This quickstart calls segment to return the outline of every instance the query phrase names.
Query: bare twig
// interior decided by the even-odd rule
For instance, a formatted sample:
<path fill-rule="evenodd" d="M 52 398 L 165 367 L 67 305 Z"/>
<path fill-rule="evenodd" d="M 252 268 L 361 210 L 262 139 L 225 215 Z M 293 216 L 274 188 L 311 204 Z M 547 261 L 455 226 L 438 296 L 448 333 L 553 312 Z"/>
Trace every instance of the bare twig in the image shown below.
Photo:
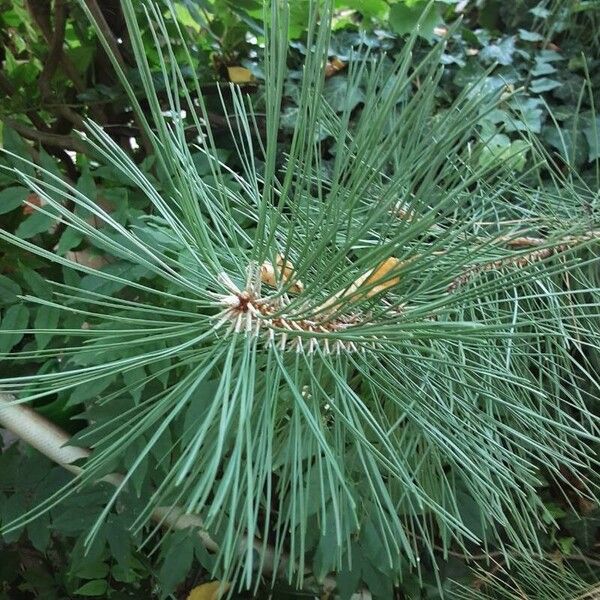
<path fill-rule="evenodd" d="M 86 148 L 81 141 L 69 135 L 63 135 L 35 129 L 13 119 L 7 118 L 3 122 L 11 128 L 27 139 L 39 142 L 46 145 L 53 146 L 64 149 L 72 150 L 78 152 L 85 152 Z"/>
<path fill-rule="evenodd" d="M 127 64 L 123 57 L 117 40 L 106 20 L 105 16 L 96 0 L 85 0 L 87 6 L 94 20 L 96 25 L 105 39 L 113 55 L 123 72 L 127 71 Z M 140 129 L 140 140 L 145 152 L 149 155 L 153 153 L 153 148 L 144 129 L 139 122 L 139 120 L 135 114 L 134 118 Z"/>
<path fill-rule="evenodd" d="M 50 83 L 62 58 L 66 23 L 67 11 L 63 0 L 55 0 L 54 7 L 55 16 L 54 21 L 54 29 L 52 33 L 48 55 L 46 58 L 43 69 L 38 82 L 43 97 L 50 95 Z"/>

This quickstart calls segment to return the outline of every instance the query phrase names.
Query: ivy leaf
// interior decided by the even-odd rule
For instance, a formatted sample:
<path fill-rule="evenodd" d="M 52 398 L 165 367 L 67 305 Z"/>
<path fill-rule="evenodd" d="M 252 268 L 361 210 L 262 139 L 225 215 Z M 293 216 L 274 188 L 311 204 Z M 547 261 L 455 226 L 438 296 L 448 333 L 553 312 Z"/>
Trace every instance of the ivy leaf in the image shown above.
<path fill-rule="evenodd" d="M 588 127 L 583 128 L 583 133 L 587 141 L 589 150 L 588 161 L 590 162 L 600 158 L 600 116 L 596 116 L 595 118 L 590 119 Z"/>
<path fill-rule="evenodd" d="M 558 70 L 549 62 L 544 60 L 540 57 L 536 57 L 534 66 L 530 73 L 535 77 L 539 77 L 555 73 Z"/>
<path fill-rule="evenodd" d="M 585 162 L 586 158 L 585 150 L 587 145 L 581 131 L 577 131 L 574 137 L 571 128 L 567 126 L 563 129 L 559 129 L 554 126 L 548 126 L 543 129 L 542 135 L 546 143 L 556 149 L 564 160 L 575 166 L 580 166 Z"/>
<path fill-rule="evenodd" d="M 424 2 L 413 3 L 409 4 L 399 3 L 390 6 L 389 23 L 393 31 L 401 35 L 411 34 L 417 28 L 418 35 L 429 41 L 433 40 L 435 27 L 443 22 L 437 8 Z"/>
<path fill-rule="evenodd" d="M 360 88 L 350 85 L 348 81 L 345 77 L 338 76 L 329 78 L 324 85 L 324 96 L 329 105 L 337 112 L 341 112 L 347 110 L 353 110 L 364 98 L 364 93 Z"/>
<path fill-rule="evenodd" d="M 541 93 L 549 91 L 561 86 L 561 84 L 559 81 L 544 77 L 532 81 L 530 90 L 535 93 Z"/>
<path fill-rule="evenodd" d="M 515 51 L 515 36 L 510 36 L 498 42 L 487 45 L 481 50 L 479 57 L 484 61 L 491 62 L 495 62 L 505 66 L 510 65 L 513 61 L 513 55 Z"/>
<path fill-rule="evenodd" d="M 538 98 L 527 98 L 523 100 L 518 98 L 514 98 L 509 105 L 515 109 L 518 120 L 510 119 L 505 120 L 506 131 L 530 131 L 534 133 L 541 133 L 543 111 L 541 107 L 543 102 Z"/>
<path fill-rule="evenodd" d="M 533 42 L 541 41 L 545 38 L 541 34 L 523 29 L 519 29 L 519 37 L 524 41 Z"/>

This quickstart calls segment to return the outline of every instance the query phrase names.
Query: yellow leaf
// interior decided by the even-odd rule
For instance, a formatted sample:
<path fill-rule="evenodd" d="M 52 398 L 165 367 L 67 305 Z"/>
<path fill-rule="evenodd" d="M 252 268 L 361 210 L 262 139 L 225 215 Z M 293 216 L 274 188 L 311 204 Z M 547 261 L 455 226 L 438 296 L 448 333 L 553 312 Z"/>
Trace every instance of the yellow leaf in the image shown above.
<path fill-rule="evenodd" d="M 238 84 L 243 84 L 248 83 L 254 81 L 254 78 L 250 70 L 243 67 L 235 66 L 227 67 L 229 79 L 232 82 Z"/>
<path fill-rule="evenodd" d="M 327 61 L 325 68 L 325 77 L 327 78 L 332 76 L 338 72 L 346 67 L 346 63 L 337 58 L 333 58 L 331 61 Z"/>
<path fill-rule="evenodd" d="M 400 276 L 385 279 L 391 271 L 401 265 L 402 261 L 394 257 L 390 257 L 383 261 L 375 269 L 370 269 L 357 278 L 346 290 L 342 290 L 330 297 L 321 307 L 321 309 L 330 308 L 336 308 L 340 306 L 342 300 L 350 300 L 354 301 L 372 297 L 398 284 L 400 280 Z M 360 290 L 368 287 L 367 292 Z"/>
<path fill-rule="evenodd" d="M 390 271 L 400 265 L 400 261 L 396 258 L 390 257 L 379 264 L 377 268 L 372 271 L 364 282 L 364 285 L 370 286 L 386 278 L 386 277 Z M 385 290 L 398 284 L 400 280 L 400 276 L 396 276 L 387 280 L 380 284 L 373 287 L 368 291 L 367 296 L 369 298 Z"/>
<path fill-rule="evenodd" d="M 200 585 L 192 589 L 187 597 L 187 600 L 220 600 L 225 594 L 230 587 L 229 583 L 218 581 L 211 582 Z"/>
<path fill-rule="evenodd" d="M 304 288 L 303 283 L 299 280 L 293 280 L 294 271 L 295 271 L 293 263 L 284 259 L 282 255 L 278 254 L 276 262 L 277 274 L 271 262 L 266 261 L 261 265 L 260 272 L 261 282 L 272 287 L 277 287 L 279 278 L 286 284 L 291 283 L 290 292 L 294 293 L 298 293 L 302 292 Z"/>

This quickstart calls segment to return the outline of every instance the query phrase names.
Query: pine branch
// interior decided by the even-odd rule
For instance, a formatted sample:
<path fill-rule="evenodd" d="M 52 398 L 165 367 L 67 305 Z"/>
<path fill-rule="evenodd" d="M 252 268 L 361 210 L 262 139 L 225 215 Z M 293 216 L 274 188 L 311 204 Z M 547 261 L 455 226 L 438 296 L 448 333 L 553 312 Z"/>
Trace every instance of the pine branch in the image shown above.
<path fill-rule="evenodd" d="M 534 246 L 545 246 L 543 248 L 526 253 L 507 257 L 485 263 L 480 263 L 469 267 L 448 286 L 448 292 L 452 293 L 479 275 L 489 271 L 498 271 L 510 267 L 522 268 L 534 263 L 542 261 L 556 254 L 560 254 L 572 249 L 576 246 L 592 241 L 600 239 L 600 231 L 594 230 L 586 234 L 578 236 L 568 236 L 556 241 L 551 241 L 541 238 L 522 236 L 524 237 L 513 237 L 503 236 L 492 240 L 504 242 L 507 247 L 520 249 Z"/>

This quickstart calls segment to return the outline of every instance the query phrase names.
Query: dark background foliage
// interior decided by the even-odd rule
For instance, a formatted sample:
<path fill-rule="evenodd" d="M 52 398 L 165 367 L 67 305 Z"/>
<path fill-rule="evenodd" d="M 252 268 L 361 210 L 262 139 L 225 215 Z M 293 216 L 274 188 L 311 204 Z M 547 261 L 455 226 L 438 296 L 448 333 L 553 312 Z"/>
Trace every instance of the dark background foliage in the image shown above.
<path fill-rule="evenodd" d="M 420 19 L 421 53 L 450 31 L 443 59 L 446 69 L 438 94 L 439 114 L 465 86 L 475 85 L 474 93 L 495 91 L 505 98 L 495 111 L 481 115 L 480 133 L 491 140 L 479 161 L 514 160 L 514 150 L 539 142 L 551 153 L 555 169 L 581 177 L 593 189 L 598 187 L 600 148 L 600 119 L 594 115 L 600 103 L 600 11 L 595 0 L 444 0 L 432 4 L 419 0 L 338 0 L 325 92 L 333 109 L 361 111 L 362 89 L 348 90 L 346 74 L 351 62 L 368 53 L 393 57 Z M 0 133 L 3 147 L 65 177 L 109 209 L 120 223 L 130 225 L 150 207 L 122 176 L 100 161 L 91 172 L 89 155 L 83 155 L 79 132 L 88 117 L 101 125 L 151 177 L 156 177 L 153 160 L 112 67 L 78 4 L 70 0 L 0 0 Z M 184 597 L 194 585 L 206 579 L 212 558 L 192 535 L 173 532 L 159 551 L 136 547 L 142 539 L 122 527 L 161 471 L 151 461 L 136 473 L 135 493 L 123 498 L 119 513 L 110 516 L 89 554 L 82 551 L 83 538 L 108 492 L 103 486 L 72 497 L 20 531 L 13 531 L 0 540 L 0 599 L 96 597 L 125 598 Z M 194 62 L 222 157 L 236 168 L 220 93 L 228 104 L 227 81 L 239 83 L 254 101 L 260 124 L 262 100 L 261 44 L 263 36 L 261 3 L 257 0 L 181 0 L 176 3 L 179 22 L 189 34 Z M 593 504 L 570 502 L 564 491 L 550 485 L 543 490 L 549 523 L 542 550 L 559 563 L 569 564 L 589 580 L 600 579 L 600 509 Z M 0 329 L 55 327 L 64 317 L 47 305 L 30 309 L 18 302 L 18 295 L 32 293 L 42 297 L 50 293 L 45 278 L 61 281 L 65 277 L 57 266 L 42 265 L 35 256 L 0 244 Z M 5 229 L 88 264 L 104 266 L 103 251 L 64 228 L 52 214 L 34 213 L 28 205 L 39 200 L 0 171 L 0 221 Z M 422 583 L 408 573 L 395 589 L 379 570 L 377 548 L 368 546 L 368 536 L 355 555 L 361 568 L 340 576 L 340 586 L 351 591 L 362 580 L 377 598 L 436 598 L 457 579 L 475 588 L 482 585 L 481 575 L 474 575 L 460 551 L 441 561 L 439 574 L 430 566 Z M 19 446 L 5 435 L 0 461 L 0 522 L 9 522 L 25 508 L 48 497 L 64 483 L 67 474 L 36 452 Z M 309 0 L 292 3 L 289 68 L 280 140 L 284 147 L 297 112 L 298 81 L 306 50 L 304 43 Z M 141 89 L 118 0 L 85 0 L 107 33 L 135 90 Z M 96 389 L 78 390 L 39 405 L 35 408 L 74 434 L 86 424 L 78 416 L 81 401 L 111 387 L 136 389 L 134 373 L 129 381 L 99 380 Z M 2 336 L 0 351 L 0 370 L 10 368 L 1 356 L 13 348 L 44 347 L 61 341 L 39 333 L 35 336 Z M 100 280 L 87 276 L 64 282 L 94 291 Z M 479 519 L 477 503 L 464 501 L 465 517 L 476 523 Z M 315 570 L 328 551 L 326 539 L 313 549 Z M 144 32 L 149 61 L 158 61 L 149 31 Z M 301 596 L 282 587 L 276 591 L 276 598 Z M 41 361 L 30 368 L 49 371 L 57 366 Z M 530 156 L 526 152 L 514 167 L 524 171 Z M 86 416 L 98 423 L 107 417 L 100 410 Z M 149 274 L 142 269 L 127 276 L 144 280 Z M 84 321 L 73 316 L 65 326 L 80 327 Z M 198 167 L 210 176 L 199 154 Z M 119 262 L 103 267 L 119 271 Z M 324 133 L 324 152 L 330 144 Z"/>

